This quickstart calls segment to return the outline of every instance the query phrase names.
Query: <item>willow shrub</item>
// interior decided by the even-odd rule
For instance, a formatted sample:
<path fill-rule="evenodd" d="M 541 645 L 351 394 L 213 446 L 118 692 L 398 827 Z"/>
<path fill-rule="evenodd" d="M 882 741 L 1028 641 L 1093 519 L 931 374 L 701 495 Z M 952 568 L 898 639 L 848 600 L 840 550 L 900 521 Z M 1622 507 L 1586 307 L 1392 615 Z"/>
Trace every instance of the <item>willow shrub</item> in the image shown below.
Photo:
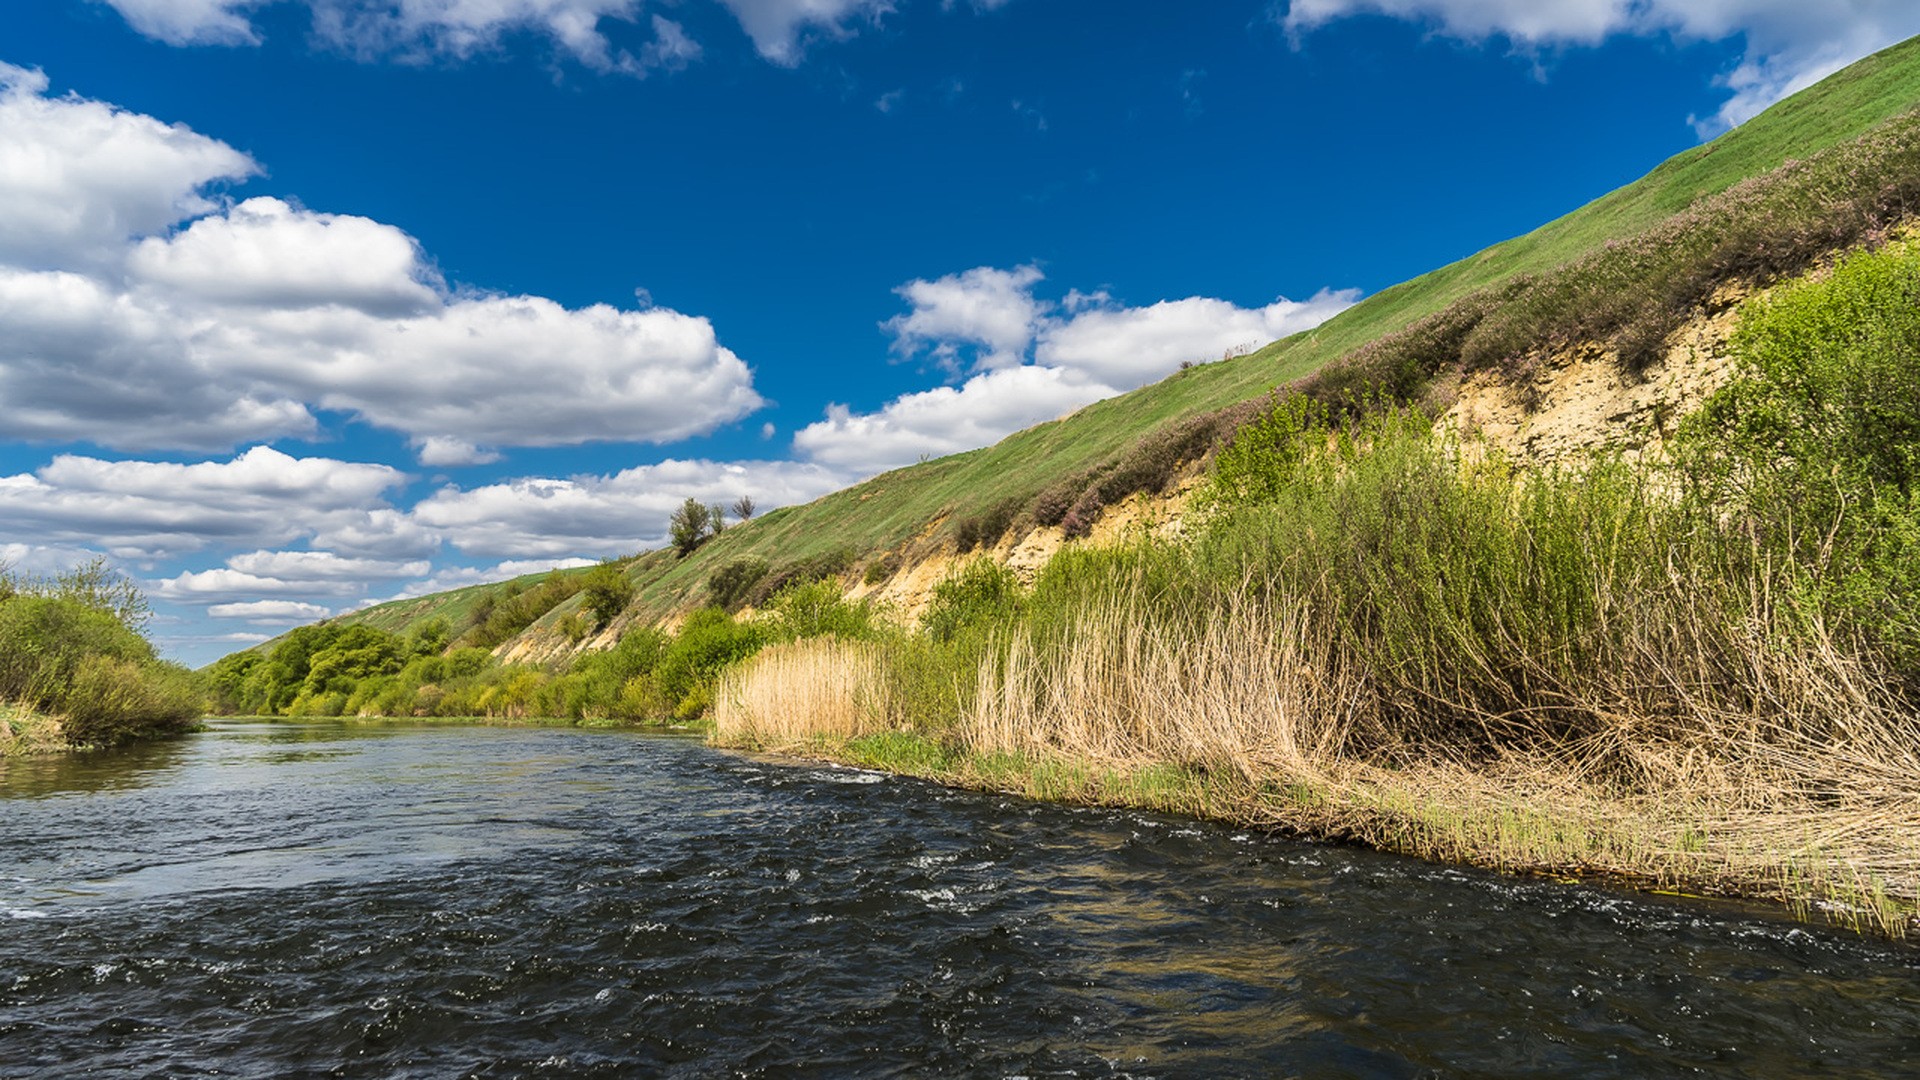
<path fill-rule="evenodd" d="M 64 737 L 73 744 L 112 745 L 140 737 L 182 731 L 203 712 L 204 698 L 190 672 L 157 659 L 150 644 L 112 612 L 69 599 L 17 594 L 0 603 L 0 698 L 24 702 L 34 708 L 63 717 Z"/>
<path fill-rule="evenodd" d="M 1798 570 L 1794 585 L 1817 607 L 1891 657 L 1913 690 L 1920 684 L 1920 252 L 1904 247 L 1859 253 L 1840 261 L 1828 277 L 1796 284 L 1749 303 L 1732 343 L 1738 376 L 1681 427 L 1678 458 L 1694 496 L 1703 504 L 1719 508 L 1731 526 L 1770 558 Z"/>
<path fill-rule="evenodd" d="M 1472 754 L 1499 746 L 1559 744 L 1596 733 L 1600 714 L 1615 706 L 1647 626 L 1675 618 L 1674 602 L 1718 625 L 1730 620 L 1733 600 L 1696 573 L 1684 598 L 1675 593 L 1673 567 L 1712 557 L 1712 538 L 1631 466 L 1603 459 L 1577 475 L 1553 472 L 1522 477 L 1487 447 L 1464 449 L 1441 437 L 1418 410 L 1387 408 L 1341 418 L 1319 404 L 1295 399 L 1280 403 L 1223 451 L 1204 501 L 1212 516 L 1192 555 L 1193 595 L 1247 588 L 1307 605 L 1316 626 L 1336 640 L 1344 662 L 1362 669 L 1379 725 L 1366 737 Z"/>

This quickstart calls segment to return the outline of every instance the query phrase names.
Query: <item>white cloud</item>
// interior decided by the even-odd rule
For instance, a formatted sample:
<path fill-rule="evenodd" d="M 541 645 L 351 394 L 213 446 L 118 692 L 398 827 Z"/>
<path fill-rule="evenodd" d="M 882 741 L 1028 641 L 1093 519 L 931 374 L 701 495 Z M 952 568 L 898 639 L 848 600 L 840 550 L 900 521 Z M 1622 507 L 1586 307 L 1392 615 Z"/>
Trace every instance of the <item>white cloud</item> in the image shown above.
<path fill-rule="evenodd" d="M 1307 301 L 1278 300 L 1262 308 L 1246 309 L 1221 299 L 1192 297 L 1135 308 L 1116 304 L 1107 292 L 1070 290 L 1058 306 L 1033 296 L 1041 272 L 1030 266 L 1006 270 L 982 267 L 932 280 L 917 280 L 895 290 L 912 305 L 912 311 L 883 325 L 896 335 L 896 351 L 934 356 L 953 368 L 971 351 L 975 374 L 958 387 L 943 387 L 902 395 L 873 413 L 856 414 L 844 405 L 829 406 L 826 417 L 795 433 L 794 446 L 811 460 L 864 474 L 989 444 L 1015 431 L 1164 377 L 1184 362 L 1215 359 L 1314 327 L 1358 301 L 1359 290 L 1323 290 Z"/>
<path fill-rule="evenodd" d="M 747 494 L 764 510 L 809 500 L 845 485 L 849 476 L 821 465 L 792 462 L 729 462 L 671 460 L 606 476 L 520 479 L 468 489 L 449 487 L 418 503 L 410 515 L 419 524 L 443 533 L 454 546 L 469 554 L 497 557 L 608 557 L 664 543 L 668 518 L 685 498 L 726 503 Z"/>
<path fill-rule="evenodd" d="M 1775 101 L 1868 54 L 1920 33 L 1920 7 L 1909 0 L 1848 0 L 1844 3 L 1810 3 L 1805 0 L 1291 0 L 1280 22 L 1295 36 L 1354 14 L 1371 13 L 1431 24 L 1447 35 L 1474 41 L 1501 35 L 1522 46 L 1595 45 L 1611 35 L 1670 36 L 1682 41 L 1744 38 L 1745 54 L 1740 64 L 1723 82 L 1734 93 L 1712 121 L 1703 123 L 1703 135 L 1745 121 Z"/>
<path fill-rule="evenodd" d="M 161 598 L 179 602 L 205 604 L 252 602 L 246 598 L 328 595 L 344 597 L 358 595 L 363 591 L 358 584 L 348 581 L 317 582 L 311 581 L 293 581 L 226 568 L 215 568 L 203 571 L 190 571 L 151 583 L 153 592 Z"/>
<path fill-rule="evenodd" d="M 300 211 L 278 198 L 258 197 L 239 203 L 224 214 L 200 218 L 178 235 L 143 239 L 130 253 L 127 266 L 135 282 L 158 287 L 191 302 L 273 308 L 347 307 L 374 314 L 413 314 L 439 305 L 443 286 L 422 258 L 416 241 L 399 229 L 361 217 Z"/>
<path fill-rule="evenodd" d="M 1322 290 L 1307 301 L 1277 300 L 1264 308 L 1246 309 L 1220 299 L 1192 297 L 1133 308 L 1104 304 L 1082 307 L 1070 317 L 1047 326 L 1037 344 L 1034 357 L 1039 364 L 1071 370 L 1112 385 L 1131 388 L 1165 376 L 1183 363 L 1218 359 L 1230 351 L 1244 351 L 1316 326 L 1358 301 L 1359 290 Z"/>
<path fill-rule="evenodd" d="M 636 53 L 615 47 L 603 30 L 605 21 L 635 23 L 643 5 L 641 0 L 302 0 L 310 10 L 315 38 L 368 58 L 396 55 L 404 59 L 435 55 L 463 58 L 496 49 L 508 34 L 526 33 L 546 37 L 560 50 L 591 69 L 641 75 L 658 68 L 677 68 L 698 57 L 700 51 L 679 24 L 655 14 L 651 21 L 655 36 Z M 258 45 L 262 39 L 249 14 L 278 0 L 107 0 L 137 32 L 173 45 Z"/>
<path fill-rule="evenodd" d="M 913 280 L 895 290 L 913 309 L 882 324 L 895 337 L 894 351 L 909 357 L 924 351 L 951 371 L 970 366 L 977 371 L 1019 364 L 1047 309 L 1032 295 L 1032 287 L 1045 277 L 1036 266 L 1029 265 L 1005 270 L 985 266 L 931 280 Z M 962 364 L 963 350 L 972 354 L 969 363 Z"/>
<path fill-rule="evenodd" d="M 816 461 L 864 475 L 911 463 L 923 457 L 941 456 L 990 444 L 1011 433 L 1120 392 L 1113 387 L 1080 379 L 1073 373 L 1058 368 L 1024 365 L 981 372 L 958 387 L 940 387 L 897 397 L 875 413 L 855 414 L 842 405 L 830 406 L 825 419 L 796 432 L 794 447 Z"/>
<path fill-rule="evenodd" d="M 154 232 L 216 207 L 202 190 L 212 182 L 244 180 L 260 171 L 251 158 L 220 141 L 106 104 L 73 97 L 48 97 L 48 79 L 40 72 L 0 63 L 0 259 L 15 266 L 88 265 L 115 257 L 130 236 Z"/>
<path fill-rule="evenodd" d="M 300 581 L 347 581 L 360 582 L 375 579 L 391 579 L 420 576 L 430 571 L 430 563 L 424 560 L 396 560 L 343 556 L 330 551 L 257 550 L 232 556 L 226 560 L 228 567 L 246 573 Z"/>
<path fill-rule="evenodd" d="M 243 175 L 252 163 L 211 140 L 78 98 L 46 99 L 44 82 L 9 68 L 15 80 L 0 102 L 0 149 L 39 163 L 26 167 L 0 155 L 0 438 L 92 442 L 120 449 L 223 449 L 241 442 L 315 433 L 315 408 L 344 411 L 407 436 L 430 465 L 478 464 L 495 458 L 488 445 L 573 445 L 594 440 L 666 442 L 712 430 L 762 406 L 746 363 L 722 346 L 708 320 L 662 308 L 626 312 L 603 304 L 572 310 L 543 297 L 449 293 L 410 235 L 367 218 L 306 210 L 276 198 L 254 198 L 218 211 L 194 191 L 208 177 Z M 185 213 L 203 214 L 182 231 L 128 245 L 128 229 L 163 230 Z M 19 256 L 30 249 L 48 258 L 66 250 L 69 265 L 46 268 Z M 40 188 L 55 182 L 73 187 L 75 209 Z M 148 169 L 122 143 L 142 148 L 165 168 Z M 16 112 L 32 121 L 12 130 L 5 123 Z M 118 261 L 100 254 L 120 244 Z"/>
<path fill-rule="evenodd" d="M 421 464 L 428 466 L 459 466 L 491 463 L 501 459 L 501 455 L 496 452 L 482 450 L 459 438 L 444 436 L 429 436 L 416 441 L 416 454 Z"/>
<path fill-rule="evenodd" d="M 792 66 L 798 63 L 804 50 L 804 39 L 810 34 L 842 39 L 850 34 L 847 24 L 858 18 L 875 19 L 892 10 L 892 0 L 720 0 L 731 10 L 764 58 L 777 64 Z"/>
<path fill-rule="evenodd" d="M 328 617 L 334 613 L 330 607 L 305 602 L 285 600 L 258 600 L 252 601 L 211 604 L 207 609 L 208 614 L 217 618 L 240 618 L 259 625 L 288 625 L 313 622 Z"/>
<path fill-rule="evenodd" d="M 75 568 L 97 557 L 100 553 L 82 547 L 41 545 L 18 542 L 0 543 L 0 572 L 28 576 L 52 576 Z"/>
<path fill-rule="evenodd" d="M 0 517 L 13 535 L 40 542 L 101 544 L 122 558 L 156 557 L 228 544 L 278 545 L 315 532 L 372 528 L 369 508 L 382 506 L 385 493 L 405 480 L 402 474 L 388 466 L 294 457 L 258 446 L 229 461 L 191 464 L 108 460 L 63 454 L 35 473 L 0 476 Z"/>

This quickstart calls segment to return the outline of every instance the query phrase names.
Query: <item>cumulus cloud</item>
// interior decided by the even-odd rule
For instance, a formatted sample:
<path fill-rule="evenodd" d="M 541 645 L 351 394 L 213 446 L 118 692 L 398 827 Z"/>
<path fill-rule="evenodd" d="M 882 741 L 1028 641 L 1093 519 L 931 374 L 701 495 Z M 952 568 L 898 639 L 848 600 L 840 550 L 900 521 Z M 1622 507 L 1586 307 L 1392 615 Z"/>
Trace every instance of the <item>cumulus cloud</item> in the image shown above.
<path fill-rule="evenodd" d="M 312 622 L 329 617 L 333 612 L 331 608 L 321 605 L 291 600 L 258 600 L 242 602 L 219 603 L 208 605 L 207 614 L 217 618 L 237 618 L 261 625 L 289 625 Z"/>
<path fill-rule="evenodd" d="M 1010 433 L 1120 392 L 1109 385 L 1088 381 L 1065 369 L 1028 364 L 979 373 L 957 387 L 941 387 L 900 396 L 873 413 L 855 414 L 841 404 L 829 407 L 826 418 L 795 433 L 794 446 L 813 460 L 864 475 L 911 463 L 923 457 L 940 456 L 987 445 Z"/>
<path fill-rule="evenodd" d="M 443 533 L 454 546 L 467 554 L 488 557 L 603 557 L 661 545 L 665 541 L 667 519 L 685 498 L 725 503 L 747 494 L 763 509 L 807 501 L 845 485 L 849 476 L 823 465 L 791 462 L 718 462 L 702 460 L 671 460 L 603 476 L 519 479 L 467 489 L 449 487 L 416 504 L 410 516 L 419 524 Z"/>
<path fill-rule="evenodd" d="M 795 433 L 794 447 L 812 460 L 861 475 L 989 444 L 1008 434 L 1166 376 L 1185 362 L 1214 359 L 1310 329 L 1358 301 L 1359 290 L 1322 290 L 1307 301 L 1280 300 L 1251 310 L 1220 299 L 1192 297 L 1133 308 L 1115 302 L 1107 292 L 1071 290 L 1057 305 L 1033 295 L 1044 275 L 1027 266 L 1008 270 L 982 267 L 932 280 L 917 280 L 896 290 L 913 310 L 882 325 L 895 335 L 897 352 L 935 357 L 953 370 L 965 363 L 976 372 L 960 384 L 902 395 L 873 413 L 855 413 L 844 405 L 829 406 L 826 417 Z"/>
<path fill-rule="evenodd" d="M 1522 46 L 1594 45 L 1612 35 L 1671 36 L 1679 40 L 1718 41 L 1743 36 L 1745 57 L 1723 83 L 1733 94 L 1713 119 L 1701 123 L 1703 135 L 1743 122 L 1776 101 L 1877 50 L 1920 33 L 1920 7 L 1907 0 L 1849 0 L 1844 4 L 1805 3 L 1792 0 L 1290 0 L 1279 21 L 1296 36 L 1338 19 L 1369 13 L 1427 23 L 1452 36 L 1474 41 L 1501 35 Z"/>
<path fill-rule="evenodd" d="M 568 308 L 544 297 L 487 295 L 448 289 L 413 239 L 398 228 L 361 217 L 308 210 L 281 199 L 259 196 L 222 209 L 196 192 L 210 178 L 242 178 L 253 164 L 219 143 L 87 100 L 45 97 L 45 80 L 8 68 L 12 80 L 0 101 L 0 189 L 0 438 L 95 442 L 118 449 L 224 449 L 243 442 L 314 434 L 316 409 L 337 410 L 407 435 L 426 465 L 486 463 L 505 445 L 569 445 L 598 440 L 666 442 L 705 432 L 761 407 L 748 365 L 720 344 L 710 321 L 668 309 Z M 182 230 L 162 233 L 185 214 L 198 216 Z M 72 186 L 72 208 L 49 185 Z M 6 123 L 15 112 L 29 117 L 18 129 Z"/>
<path fill-rule="evenodd" d="M 894 337 L 894 351 L 903 356 L 928 355 L 950 370 L 1002 368 L 1020 363 L 1044 315 L 1045 306 L 1033 296 L 1032 289 L 1044 276 L 1036 266 L 1028 265 L 1008 270 L 980 267 L 930 280 L 917 279 L 895 289 L 912 309 L 882 324 Z"/>
<path fill-rule="evenodd" d="M 108 460 L 63 454 L 35 473 L 0 476 L 0 516 L 14 536 L 42 543 L 101 544 L 122 558 L 162 557 L 228 543 L 276 546 L 314 533 L 374 528 L 369 508 L 384 506 L 385 493 L 404 481 L 404 475 L 391 467 L 321 458 L 294 458 L 272 448 L 256 447 L 230 460 L 188 464 Z"/>
<path fill-rule="evenodd" d="M 205 604 L 250 602 L 241 598 L 327 595 L 354 596 L 363 591 L 357 583 L 345 581 L 294 581 L 225 568 L 215 568 L 203 571 L 190 571 L 151 583 L 153 591 L 160 598 L 180 602 Z"/>
<path fill-rule="evenodd" d="M 1069 317 L 1046 326 L 1037 344 L 1034 359 L 1043 365 L 1074 371 L 1112 385 L 1131 388 L 1165 376 L 1183 363 L 1217 359 L 1230 352 L 1243 352 L 1316 326 L 1358 301 L 1358 289 L 1322 290 L 1306 301 L 1280 299 L 1264 307 L 1249 309 L 1219 299 L 1196 297 L 1160 302 L 1143 307 L 1125 307 L 1106 302 L 1083 307 Z"/>
<path fill-rule="evenodd" d="M 260 171 L 250 157 L 217 140 L 97 101 L 47 96 L 48 80 L 42 72 L 0 63 L 0 261 L 19 267 L 92 265 L 117 258 L 128 237 L 160 231 L 183 219 L 212 211 L 216 204 L 203 190 L 215 181 L 241 181 Z"/>
<path fill-rule="evenodd" d="M 277 197 L 255 197 L 240 203 L 223 214 L 200 218 L 175 237 L 146 237 L 129 254 L 128 267 L 134 280 L 192 302 L 272 308 L 346 307 L 377 315 L 419 313 L 439 304 L 444 286 L 424 262 L 416 242 L 402 230 L 361 217 L 300 211 Z"/>
<path fill-rule="evenodd" d="M 226 560 L 228 567 L 246 573 L 299 581 L 345 581 L 358 582 L 376 579 L 392 579 L 421 576 L 429 571 L 430 563 L 425 560 L 399 560 L 343 556 L 331 551 L 291 550 L 257 550 L 232 556 Z"/>

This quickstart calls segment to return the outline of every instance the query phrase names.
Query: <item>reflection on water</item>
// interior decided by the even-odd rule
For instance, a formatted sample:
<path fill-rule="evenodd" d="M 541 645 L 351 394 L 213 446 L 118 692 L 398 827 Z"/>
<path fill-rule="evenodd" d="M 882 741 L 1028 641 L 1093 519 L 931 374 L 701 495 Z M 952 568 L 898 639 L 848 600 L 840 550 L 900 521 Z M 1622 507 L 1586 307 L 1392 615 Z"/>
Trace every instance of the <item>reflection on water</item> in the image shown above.
<path fill-rule="evenodd" d="M 1920 1059 L 1920 959 L 1913 950 L 1795 926 L 1753 911 L 1508 879 L 1141 814 L 1043 806 L 860 772 L 717 753 L 686 739 L 548 730 L 225 724 L 183 743 L 0 773 L 0 1076 L 91 1069 L 103 1075 L 333 1073 L 356 1076 L 681 1075 L 1368 1076 L 1479 1075 L 1896 1075 Z"/>

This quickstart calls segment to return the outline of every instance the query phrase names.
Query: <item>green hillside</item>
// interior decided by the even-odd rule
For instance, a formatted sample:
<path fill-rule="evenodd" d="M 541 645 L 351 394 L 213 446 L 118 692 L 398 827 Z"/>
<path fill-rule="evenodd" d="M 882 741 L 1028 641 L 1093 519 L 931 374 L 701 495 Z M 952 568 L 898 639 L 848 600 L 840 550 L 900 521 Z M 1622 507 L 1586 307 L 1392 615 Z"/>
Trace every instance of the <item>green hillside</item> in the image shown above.
<path fill-rule="evenodd" d="M 1152 488 L 1178 462 L 1208 450 L 1233 417 L 1210 424 L 1205 418 L 1345 361 L 1356 371 L 1409 392 L 1438 368 L 1514 340 L 1537 341 L 1577 334 L 1658 333 L 1647 311 L 1620 306 L 1636 296 L 1675 309 L 1697 301 L 1703 287 L 1732 276 L 1781 277 L 1907 213 L 1920 181 L 1920 124 L 1906 114 L 1920 103 L 1920 38 L 1861 61 L 1712 142 L 1678 154 L 1642 178 L 1535 230 L 1375 295 L 1320 327 L 1245 357 L 1192 367 L 1152 385 L 1010 436 L 994 446 L 896 470 L 798 507 L 785 508 L 732 527 L 685 559 L 668 550 L 643 553 L 624 564 L 643 617 L 659 618 L 703 600 L 709 575 L 733 560 L 765 560 L 772 573 L 860 572 L 874 562 L 946 545 L 968 528 L 992 534 L 1015 520 L 1037 518 L 1036 499 L 1053 486 L 1056 498 L 1099 507 L 1092 488 Z M 344 618 L 400 633 L 439 617 L 458 627 L 487 595 L 526 588 L 523 581 L 374 606 Z M 560 604 L 539 621 L 551 625 L 578 607 L 577 599 Z"/>

